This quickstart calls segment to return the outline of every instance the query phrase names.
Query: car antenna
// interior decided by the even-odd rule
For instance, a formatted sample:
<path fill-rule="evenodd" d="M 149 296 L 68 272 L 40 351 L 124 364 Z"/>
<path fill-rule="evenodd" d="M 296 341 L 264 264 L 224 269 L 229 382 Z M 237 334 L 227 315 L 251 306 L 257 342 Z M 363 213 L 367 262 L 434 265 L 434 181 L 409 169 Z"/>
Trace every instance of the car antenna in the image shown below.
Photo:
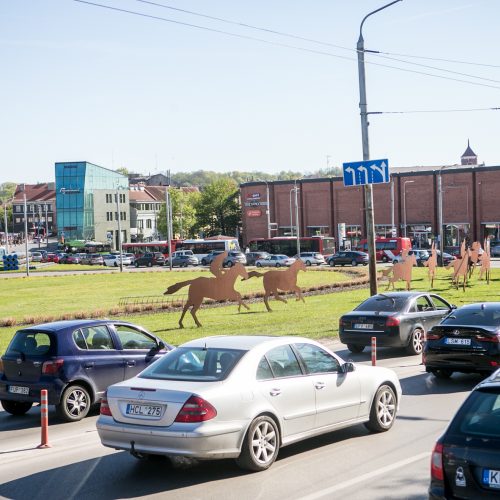
<path fill-rule="evenodd" d="M 205 351 L 207 351 L 207 345 L 205 340 L 203 351 L 204 350 Z"/>

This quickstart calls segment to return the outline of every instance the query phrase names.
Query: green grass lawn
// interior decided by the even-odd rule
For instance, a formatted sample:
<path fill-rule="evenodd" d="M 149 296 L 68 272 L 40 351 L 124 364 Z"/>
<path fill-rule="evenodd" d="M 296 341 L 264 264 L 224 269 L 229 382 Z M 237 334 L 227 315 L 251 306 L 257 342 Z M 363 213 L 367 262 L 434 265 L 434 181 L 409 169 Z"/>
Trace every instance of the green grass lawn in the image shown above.
<path fill-rule="evenodd" d="M 336 337 L 338 329 L 338 320 L 341 315 L 351 310 L 369 295 L 368 287 L 306 297 L 304 302 L 296 302 L 294 297 L 286 304 L 273 300 L 269 301 L 274 312 L 268 313 L 261 299 L 249 303 L 250 311 L 238 313 L 236 305 L 200 308 L 197 315 L 203 327 L 197 329 L 189 312 L 184 319 L 185 330 L 178 329 L 179 311 L 165 311 L 154 313 L 116 316 L 116 318 L 140 324 L 167 341 L 177 345 L 187 340 L 208 335 L 237 334 L 248 334 L 301 335 L 314 338 Z M 0 280 L 0 318 L 14 317 L 20 320 L 29 315 L 68 313 L 89 310 L 94 311 L 109 309 L 117 305 L 120 298 L 126 296 L 160 295 L 171 284 L 201 275 L 209 275 L 207 271 L 183 271 L 179 272 L 156 272 L 71 275 L 52 277 L 36 276 L 32 277 Z M 451 272 L 440 268 L 432 290 L 458 306 L 469 302 L 500 300 L 500 269 L 492 269 L 492 282 L 479 281 L 477 269 L 465 292 L 450 285 Z M 298 285 L 304 287 L 349 280 L 353 277 L 345 273 L 347 269 L 335 272 L 315 270 L 298 274 Z M 413 275 L 412 290 L 429 290 L 430 283 L 427 277 L 427 269 L 416 268 Z M 244 282 L 237 281 L 236 287 L 242 294 L 262 290 L 262 280 L 257 277 Z M 19 327 L 0 327 L 0 354 L 4 351 L 13 334 Z M 383 281 L 378 283 L 380 293 L 386 289 L 388 283 Z M 405 285 L 401 281 L 395 288 L 403 291 Z M 179 292 L 186 293 L 187 287 Z"/>

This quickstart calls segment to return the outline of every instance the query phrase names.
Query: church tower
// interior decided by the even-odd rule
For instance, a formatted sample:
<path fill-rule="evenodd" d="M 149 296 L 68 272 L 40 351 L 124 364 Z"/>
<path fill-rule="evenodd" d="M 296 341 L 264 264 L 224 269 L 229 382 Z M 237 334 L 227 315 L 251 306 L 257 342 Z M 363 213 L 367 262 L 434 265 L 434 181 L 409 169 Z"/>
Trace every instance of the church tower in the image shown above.
<path fill-rule="evenodd" d="M 470 143 L 468 139 L 468 143 L 467 148 L 461 157 L 461 165 L 478 165 L 477 156 L 470 147 Z"/>

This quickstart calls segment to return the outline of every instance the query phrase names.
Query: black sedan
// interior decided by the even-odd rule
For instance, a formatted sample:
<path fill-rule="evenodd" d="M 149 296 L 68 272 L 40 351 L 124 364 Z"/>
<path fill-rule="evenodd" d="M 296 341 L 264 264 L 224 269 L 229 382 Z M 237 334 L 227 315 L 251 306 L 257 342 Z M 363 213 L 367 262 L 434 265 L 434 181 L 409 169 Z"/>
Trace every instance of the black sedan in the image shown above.
<path fill-rule="evenodd" d="M 461 372 L 469 372 L 490 373 L 500 367 L 500 302 L 486 302 L 462 306 L 429 331 L 424 352 L 424 361 L 427 371 L 441 378 L 449 378 L 454 371 Z"/>
<path fill-rule="evenodd" d="M 431 481 L 429 489 L 429 498 L 435 500 L 453 498 L 484 499 L 498 499 L 500 495 L 500 369 L 495 374 L 475 387 L 451 421 L 450 425 L 436 443 L 431 457 Z"/>
<path fill-rule="evenodd" d="M 374 295 L 366 300 L 349 313 L 342 316 L 339 321 L 339 334 L 341 342 L 347 345 L 348 349 L 354 353 L 362 352 L 365 346 L 370 345 L 372 337 L 376 337 L 378 346 L 404 347 L 408 353 L 414 355 L 422 353 L 425 332 L 438 323 L 455 308 L 440 296 L 424 292 L 392 292 Z"/>
<path fill-rule="evenodd" d="M 367 265 L 369 261 L 369 257 L 367 253 L 358 251 L 339 251 L 328 258 L 327 263 L 332 267 L 338 265 L 342 266 L 347 265 L 357 266 L 359 264 L 363 265 Z"/>

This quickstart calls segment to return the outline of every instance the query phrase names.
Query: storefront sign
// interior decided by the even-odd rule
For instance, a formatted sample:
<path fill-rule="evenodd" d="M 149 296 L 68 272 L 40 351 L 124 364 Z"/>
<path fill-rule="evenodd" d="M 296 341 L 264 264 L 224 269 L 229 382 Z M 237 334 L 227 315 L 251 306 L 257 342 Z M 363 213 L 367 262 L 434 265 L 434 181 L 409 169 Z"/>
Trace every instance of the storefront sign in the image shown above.
<path fill-rule="evenodd" d="M 253 209 L 251 210 L 247 210 L 247 216 L 250 217 L 259 217 L 262 215 L 262 211 L 257 209 Z"/>
<path fill-rule="evenodd" d="M 268 204 L 268 202 L 250 201 L 251 202 L 246 202 L 244 203 L 245 207 L 260 206 L 267 206 Z"/>
<path fill-rule="evenodd" d="M 261 195 L 260 193 L 250 193 L 252 194 L 248 194 L 247 197 L 248 200 L 255 199 L 260 199 Z"/>

